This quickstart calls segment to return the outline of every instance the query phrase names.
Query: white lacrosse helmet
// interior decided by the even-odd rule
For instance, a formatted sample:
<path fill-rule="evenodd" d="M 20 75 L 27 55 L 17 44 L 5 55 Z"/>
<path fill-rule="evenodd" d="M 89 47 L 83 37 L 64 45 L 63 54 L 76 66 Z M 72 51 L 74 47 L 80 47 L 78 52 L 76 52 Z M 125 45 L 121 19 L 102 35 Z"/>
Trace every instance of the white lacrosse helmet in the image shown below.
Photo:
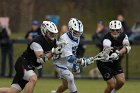
<path fill-rule="evenodd" d="M 53 40 L 55 38 L 55 34 L 59 33 L 58 32 L 58 30 L 56 26 L 53 22 L 49 21 L 43 21 L 43 24 L 42 22 L 40 29 L 41 27 L 41 32 L 44 37 L 46 37 L 46 35 L 51 39 Z"/>
<path fill-rule="evenodd" d="M 111 32 L 113 37 L 116 38 L 119 36 L 122 31 L 122 25 L 120 21 L 118 20 L 112 20 L 109 24 L 109 28 Z M 114 33 L 114 31 L 115 31 L 115 32 Z"/>
<path fill-rule="evenodd" d="M 74 39 L 76 39 L 80 37 L 82 35 L 83 31 L 83 25 L 81 21 L 75 18 L 71 18 L 68 24 L 68 28 L 72 35 Z"/>
<path fill-rule="evenodd" d="M 122 29 L 122 25 L 120 21 L 118 20 L 114 20 L 109 23 L 109 27 L 111 30 L 115 30 Z"/>

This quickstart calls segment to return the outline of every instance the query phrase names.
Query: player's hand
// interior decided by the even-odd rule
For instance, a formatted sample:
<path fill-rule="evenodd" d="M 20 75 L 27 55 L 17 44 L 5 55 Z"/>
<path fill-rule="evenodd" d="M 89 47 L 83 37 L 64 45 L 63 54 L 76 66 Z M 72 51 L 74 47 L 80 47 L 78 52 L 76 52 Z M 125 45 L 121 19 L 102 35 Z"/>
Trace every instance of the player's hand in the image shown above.
<path fill-rule="evenodd" d="M 57 54 L 57 55 L 62 53 L 62 47 L 55 47 L 57 48 L 52 48 L 52 52 L 53 54 Z"/>
<path fill-rule="evenodd" d="M 37 63 L 44 64 L 48 59 L 46 55 L 47 54 L 44 54 L 40 55 L 37 59 Z"/>
<path fill-rule="evenodd" d="M 118 60 L 120 56 L 120 53 L 116 52 L 115 52 L 111 54 L 110 58 L 113 60 Z"/>
<path fill-rule="evenodd" d="M 80 73 L 81 71 L 81 65 L 78 63 L 77 63 L 73 64 L 72 72 L 73 71 L 75 73 Z"/>
<path fill-rule="evenodd" d="M 55 47 L 57 48 L 52 48 L 52 52 L 53 56 L 52 58 L 53 60 L 58 59 L 61 57 L 62 51 L 62 47 Z"/>
<path fill-rule="evenodd" d="M 91 56 L 90 58 L 83 58 L 77 59 L 77 63 L 78 63 L 83 67 L 85 67 L 93 63 Z"/>

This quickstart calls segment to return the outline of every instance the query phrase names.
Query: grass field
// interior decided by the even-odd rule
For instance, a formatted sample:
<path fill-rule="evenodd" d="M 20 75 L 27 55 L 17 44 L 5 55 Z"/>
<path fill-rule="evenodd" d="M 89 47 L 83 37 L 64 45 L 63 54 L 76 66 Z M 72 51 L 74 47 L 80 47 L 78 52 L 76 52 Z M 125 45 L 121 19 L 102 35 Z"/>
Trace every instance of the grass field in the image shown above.
<path fill-rule="evenodd" d="M 82 79 L 78 79 L 76 80 L 75 80 L 78 90 L 79 93 L 103 93 L 104 89 L 106 85 L 106 83 L 102 80 L 84 80 L 86 79 L 82 80 L 84 79 L 80 80 Z M 57 88 L 57 86 L 62 82 L 58 79 L 40 79 L 40 81 L 39 79 L 35 88 L 34 93 L 51 93 L 51 90 L 53 90 Z M 134 80 L 131 80 L 127 81 L 122 89 L 117 92 L 118 93 L 140 93 L 140 81 Z M 1 78 L 0 79 L 0 87 L 7 86 L 7 88 L 10 84 L 12 80 L 13 79 Z M 65 92 L 63 93 L 70 93 L 67 91 Z"/>

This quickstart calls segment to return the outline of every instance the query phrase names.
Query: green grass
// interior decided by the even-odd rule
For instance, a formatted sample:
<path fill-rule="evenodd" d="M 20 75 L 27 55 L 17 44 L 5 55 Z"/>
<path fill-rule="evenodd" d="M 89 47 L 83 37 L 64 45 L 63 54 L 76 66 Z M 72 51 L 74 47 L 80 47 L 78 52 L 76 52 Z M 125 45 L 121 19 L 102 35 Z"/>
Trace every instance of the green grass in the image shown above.
<path fill-rule="evenodd" d="M 103 93 L 104 90 L 106 86 L 106 83 L 102 80 L 81 80 L 77 79 L 79 80 L 75 80 L 78 90 L 79 93 Z M 50 93 L 51 90 L 55 90 L 57 87 L 61 82 L 59 79 L 42 79 L 38 80 L 38 81 L 35 88 L 34 93 Z M 126 81 L 125 85 L 121 88 L 123 89 L 120 89 L 118 93 L 138 93 L 140 92 L 139 88 L 140 84 L 140 81 L 136 81 L 128 80 L 130 81 Z M 12 79 L 2 78 L 0 78 L 0 87 L 5 87 L 3 86 L 7 87 L 10 86 Z M 63 93 L 69 93 L 68 90 L 65 92 Z"/>

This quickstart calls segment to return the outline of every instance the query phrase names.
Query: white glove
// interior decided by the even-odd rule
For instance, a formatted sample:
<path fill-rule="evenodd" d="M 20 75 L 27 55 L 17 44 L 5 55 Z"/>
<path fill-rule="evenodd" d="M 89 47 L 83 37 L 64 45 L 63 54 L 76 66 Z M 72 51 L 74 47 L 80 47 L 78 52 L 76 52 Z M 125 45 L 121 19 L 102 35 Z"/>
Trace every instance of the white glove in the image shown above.
<path fill-rule="evenodd" d="M 43 55 L 39 55 L 41 56 L 37 58 L 37 63 L 43 64 L 44 63 L 49 59 L 47 58 L 46 54 L 41 54 Z"/>
<path fill-rule="evenodd" d="M 80 63 L 75 63 L 77 64 L 73 64 L 73 66 L 72 71 L 76 73 L 80 73 L 81 71 L 81 67 Z"/>
<path fill-rule="evenodd" d="M 60 58 L 62 53 L 62 47 L 55 47 L 57 48 L 52 48 L 52 52 L 53 56 L 52 59 L 55 60 Z"/>
<path fill-rule="evenodd" d="M 116 53 L 112 53 L 110 57 L 112 60 L 118 60 L 119 58 L 119 53 L 115 52 Z"/>
<path fill-rule="evenodd" d="M 62 52 L 62 47 L 55 47 L 57 48 L 52 48 L 52 53 L 55 54 L 61 54 Z"/>
<path fill-rule="evenodd" d="M 85 67 L 93 63 L 92 58 L 92 57 L 88 58 L 81 58 L 77 60 L 77 63 L 81 63 L 79 64 L 83 67 Z"/>

